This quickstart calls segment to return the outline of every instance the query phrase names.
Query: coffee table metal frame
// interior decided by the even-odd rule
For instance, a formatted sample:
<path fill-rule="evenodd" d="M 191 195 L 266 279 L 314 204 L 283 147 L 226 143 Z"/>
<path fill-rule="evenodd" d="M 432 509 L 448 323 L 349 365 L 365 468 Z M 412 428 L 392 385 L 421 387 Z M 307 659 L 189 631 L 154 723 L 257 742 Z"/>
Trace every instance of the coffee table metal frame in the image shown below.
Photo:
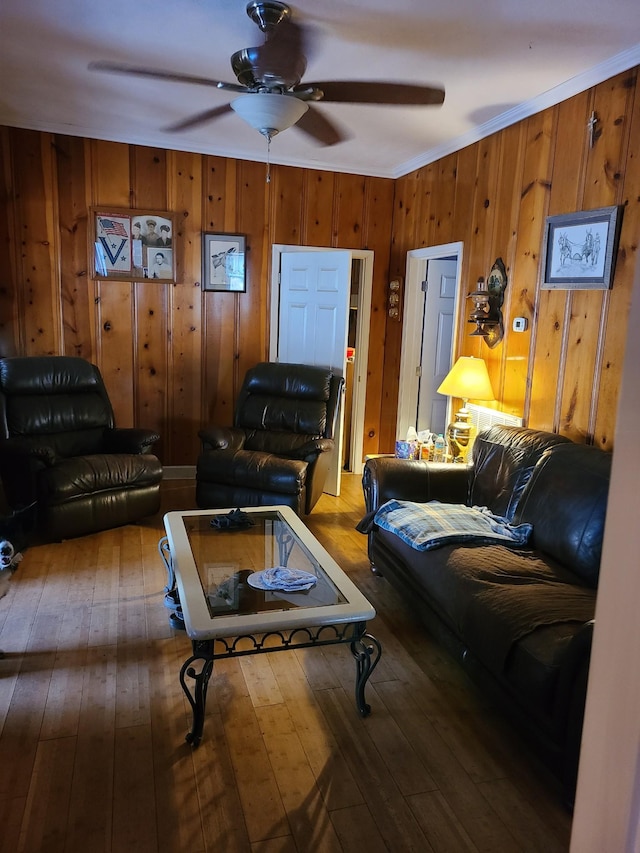
<path fill-rule="evenodd" d="M 228 509 L 212 510 L 174 511 L 163 516 L 166 534 L 159 542 L 159 550 L 169 575 L 164 597 L 174 602 L 176 611 L 171 620 L 174 627 L 182 622 L 192 644 L 192 654 L 180 668 L 180 683 L 192 708 L 192 726 L 186 737 L 187 742 L 196 748 L 202 739 L 208 686 L 215 660 L 284 650 L 341 644 L 348 644 L 356 663 L 355 700 L 360 716 L 367 716 L 371 710 L 365 699 L 366 684 L 381 656 L 381 644 L 366 630 L 367 622 L 376 616 L 373 607 L 293 511 L 287 506 L 243 508 L 246 513 L 279 513 L 285 533 L 278 540 L 280 565 L 285 566 L 296 538 L 318 563 L 320 568 L 346 601 L 330 605 L 231 615 L 211 615 L 184 522 L 190 516 L 211 516 L 228 513 Z M 192 689 L 187 681 L 186 676 L 194 680 Z M 219 531 L 214 534 L 223 537 L 228 534 Z"/>

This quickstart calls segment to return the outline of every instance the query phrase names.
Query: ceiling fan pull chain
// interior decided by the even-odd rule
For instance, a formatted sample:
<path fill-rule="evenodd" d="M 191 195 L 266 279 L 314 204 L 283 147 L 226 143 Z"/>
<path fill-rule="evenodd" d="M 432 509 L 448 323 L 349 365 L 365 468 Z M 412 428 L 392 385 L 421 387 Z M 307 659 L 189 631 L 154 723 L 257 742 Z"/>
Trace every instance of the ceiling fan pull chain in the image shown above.
<path fill-rule="evenodd" d="M 267 134 L 267 148 L 266 171 L 266 183 L 270 183 L 271 179 L 270 168 L 270 152 L 271 138 L 270 134 Z"/>

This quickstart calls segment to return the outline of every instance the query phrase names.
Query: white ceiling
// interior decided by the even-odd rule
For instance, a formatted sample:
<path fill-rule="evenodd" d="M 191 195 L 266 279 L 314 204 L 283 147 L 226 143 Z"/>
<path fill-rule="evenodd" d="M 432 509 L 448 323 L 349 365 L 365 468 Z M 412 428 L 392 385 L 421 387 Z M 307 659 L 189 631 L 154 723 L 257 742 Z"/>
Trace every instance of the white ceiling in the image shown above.
<path fill-rule="evenodd" d="M 342 0 L 292 0 L 294 19 L 313 28 L 313 41 L 303 82 L 318 80 L 385 80 L 443 85 L 447 92 L 443 107 L 403 107 L 321 103 L 317 106 L 350 137 L 333 147 L 318 146 L 294 127 L 273 138 L 271 162 L 385 177 L 400 176 L 632 66 L 640 64 L 640 0 Z M 265 162 L 267 141 L 232 112 L 199 128 L 172 134 L 161 129 L 201 111 L 229 102 L 231 93 L 208 87 L 110 75 L 86 70 L 91 60 L 111 60 L 235 82 L 228 60 L 233 51 L 261 44 L 263 36 L 245 12 L 246 0 L 3 0 L 0 4 L 0 124 Z"/>

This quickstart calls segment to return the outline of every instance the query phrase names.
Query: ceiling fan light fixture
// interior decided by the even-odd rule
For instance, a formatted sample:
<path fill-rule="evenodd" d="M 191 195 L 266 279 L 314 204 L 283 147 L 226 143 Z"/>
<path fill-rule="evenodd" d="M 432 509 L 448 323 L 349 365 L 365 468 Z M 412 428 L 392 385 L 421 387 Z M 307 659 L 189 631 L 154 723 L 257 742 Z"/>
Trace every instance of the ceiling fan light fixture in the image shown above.
<path fill-rule="evenodd" d="M 309 108 L 308 104 L 294 96 L 276 93 L 254 92 L 240 95 L 232 101 L 230 105 L 233 110 L 251 126 L 269 139 L 278 133 L 290 127 L 300 120 Z"/>

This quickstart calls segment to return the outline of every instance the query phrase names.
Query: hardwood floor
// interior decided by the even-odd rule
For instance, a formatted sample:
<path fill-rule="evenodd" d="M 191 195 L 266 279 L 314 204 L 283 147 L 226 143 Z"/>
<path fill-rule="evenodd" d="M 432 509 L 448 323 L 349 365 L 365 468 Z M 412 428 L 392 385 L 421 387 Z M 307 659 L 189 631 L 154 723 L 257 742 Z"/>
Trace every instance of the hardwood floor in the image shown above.
<path fill-rule="evenodd" d="M 177 674 L 192 647 L 184 634 L 170 629 L 161 591 L 167 579 L 156 546 L 163 532 L 162 513 L 142 524 L 28 550 L 0 606 L 0 646 L 7 654 L 0 664 L 0 851 L 43 853 L 251 851 L 257 853 L 325 851 L 516 852 L 569 850 L 570 816 L 561 804 L 558 788 L 505 723 L 467 681 L 465 675 L 436 645 L 388 583 L 368 570 L 365 537 L 353 530 L 364 511 L 359 478 L 346 474 L 340 499 L 323 496 L 306 523 L 378 609 L 370 630 L 383 644 L 383 656 L 366 690 L 373 714 L 361 720 L 353 702 L 354 664 L 348 649 L 338 646 L 219 661 L 210 682 L 203 742 L 195 751 L 184 742 L 191 714 Z M 162 511 L 195 506 L 193 483 L 165 481 Z"/>

